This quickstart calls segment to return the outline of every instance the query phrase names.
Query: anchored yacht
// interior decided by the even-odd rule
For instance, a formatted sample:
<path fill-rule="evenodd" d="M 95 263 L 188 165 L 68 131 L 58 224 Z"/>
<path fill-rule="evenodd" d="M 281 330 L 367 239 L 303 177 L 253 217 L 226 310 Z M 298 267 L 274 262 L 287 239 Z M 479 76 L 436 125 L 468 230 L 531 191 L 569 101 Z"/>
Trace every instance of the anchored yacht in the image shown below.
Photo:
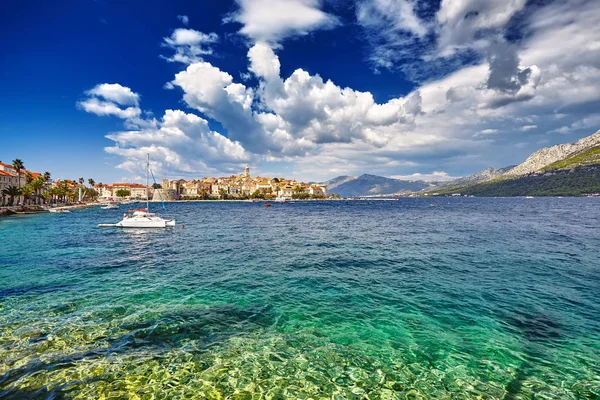
<path fill-rule="evenodd" d="M 149 212 L 149 195 L 148 191 L 149 175 L 149 155 L 148 153 L 146 176 L 146 208 L 142 208 L 134 210 L 129 210 L 129 213 L 124 214 L 123 219 L 119 222 L 115 224 L 99 224 L 98 227 L 110 227 L 133 228 L 163 228 L 171 226 L 175 226 L 175 219 L 166 219 L 157 214 Z"/>

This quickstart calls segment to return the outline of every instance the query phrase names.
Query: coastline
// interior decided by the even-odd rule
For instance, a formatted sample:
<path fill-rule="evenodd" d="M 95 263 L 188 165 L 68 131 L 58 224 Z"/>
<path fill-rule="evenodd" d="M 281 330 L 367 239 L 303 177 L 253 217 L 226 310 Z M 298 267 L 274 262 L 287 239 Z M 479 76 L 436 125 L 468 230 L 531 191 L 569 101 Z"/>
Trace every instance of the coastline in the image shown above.
<path fill-rule="evenodd" d="M 88 208 L 95 207 L 100 203 L 95 203 L 93 204 L 82 204 L 68 205 L 56 207 L 51 207 L 36 205 L 4 206 L 0 207 L 0 217 L 6 216 L 17 215 L 35 214 L 42 213 L 50 213 L 49 209 L 62 210 L 70 210 Z"/>

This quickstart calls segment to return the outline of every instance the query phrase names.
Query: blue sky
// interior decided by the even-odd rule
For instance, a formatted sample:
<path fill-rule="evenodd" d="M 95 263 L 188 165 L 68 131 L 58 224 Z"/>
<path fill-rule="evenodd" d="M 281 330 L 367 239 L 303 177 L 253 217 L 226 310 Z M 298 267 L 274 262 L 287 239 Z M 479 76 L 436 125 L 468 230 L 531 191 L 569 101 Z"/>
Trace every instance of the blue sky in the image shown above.
<path fill-rule="evenodd" d="M 257 0 L 152 2 L 147 1 L 11 1 L 4 6 L 0 24 L 0 161 L 22 158 L 30 170 L 50 171 L 55 178 L 93 177 L 97 181 L 140 180 L 144 155 L 150 152 L 154 170 L 162 177 L 197 177 L 239 173 L 247 163 L 256 173 L 289 176 L 305 180 L 324 180 L 339 175 L 368 173 L 415 179 L 443 179 L 470 174 L 485 168 L 519 163 L 540 147 L 586 137 L 600 128 L 600 13 L 594 1 L 578 0 L 454 0 L 434 1 L 412 0 Z"/>

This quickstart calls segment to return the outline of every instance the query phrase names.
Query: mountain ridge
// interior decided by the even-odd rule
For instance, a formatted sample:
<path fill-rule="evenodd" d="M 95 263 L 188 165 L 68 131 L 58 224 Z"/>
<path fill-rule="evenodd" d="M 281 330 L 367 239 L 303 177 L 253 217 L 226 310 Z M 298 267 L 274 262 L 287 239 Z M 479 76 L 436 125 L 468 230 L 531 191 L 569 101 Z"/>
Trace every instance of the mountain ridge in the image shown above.
<path fill-rule="evenodd" d="M 570 188 L 573 195 L 580 195 L 588 190 L 593 193 L 597 187 L 594 180 L 597 175 L 595 166 L 600 167 L 600 129 L 591 135 L 572 143 L 564 143 L 542 148 L 531 154 L 523 163 L 499 168 L 490 167 L 471 175 L 448 181 L 403 180 L 368 174 L 357 176 L 339 176 L 323 183 L 327 186 L 329 192 L 338 194 L 343 197 L 354 197 L 403 194 L 420 192 L 446 194 L 462 192 L 480 195 L 484 193 L 507 193 L 507 195 L 526 195 L 530 193 L 545 195 L 568 195 Z M 577 174 L 570 176 L 563 176 L 564 171 L 556 171 L 570 169 Z M 535 188 L 527 189 L 529 183 L 546 189 L 536 192 Z M 561 186 L 560 190 L 551 190 L 552 184 Z M 535 179 L 520 179 L 535 175 Z M 504 189 L 497 185 L 506 185 Z M 553 175 L 562 175 L 552 178 Z"/>

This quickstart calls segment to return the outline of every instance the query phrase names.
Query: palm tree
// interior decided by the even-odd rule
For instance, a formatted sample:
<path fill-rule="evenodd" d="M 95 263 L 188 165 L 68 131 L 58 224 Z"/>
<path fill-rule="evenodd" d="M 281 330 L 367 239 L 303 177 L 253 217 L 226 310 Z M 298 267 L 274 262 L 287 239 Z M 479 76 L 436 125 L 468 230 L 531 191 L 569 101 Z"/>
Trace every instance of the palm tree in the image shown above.
<path fill-rule="evenodd" d="M 15 170 L 17 174 L 18 180 L 18 187 L 20 187 L 20 173 L 25 167 L 23 161 L 20 159 L 16 159 L 12 161 L 12 165 Z"/>
<path fill-rule="evenodd" d="M 32 182 L 33 180 L 34 179 L 32 174 L 30 173 L 32 172 L 27 171 L 25 176 L 26 184 L 28 184 Z"/>
<path fill-rule="evenodd" d="M 10 198 L 10 205 L 13 205 L 15 196 L 19 196 L 21 194 L 21 190 L 19 187 L 15 186 L 9 186 L 2 191 L 3 196 L 9 196 Z"/>
<path fill-rule="evenodd" d="M 36 195 L 36 203 L 37 205 L 37 200 L 40 199 L 41 195 L 41 191 L 44 187 L 44 180 L 43 176 L 39 176 L 31 182 L 30 185 L 33 189 Z"/>
<path fill-rule="evenodd" d="M 43 176 L 44 182 L 49 182 L 51 178 L 51 176 L 50 172 L 47 171 L 43 173 Z"/>
<path fill-rule="evenodd" d="M 84 182 L 85 181 L 83 177 L 80 177 L 78 180 L 78 181 L 82 186 Z"/>
<path fill-rule="evenodd" d="M 97 199 L 99 195 L 99 193 L 95 190 L 91 188 L 87 188 L 84 192 L 84 198 L 88 198 L 93 201 Z"/>
<path fill-rule="evenodd" d="M 23 204 L 21 205 L 25 205 L 26 201 L 29 205 L 30 198 L 34 191 L 30 184 L 26 184 L 22 189 L 21 187 L 21 194 L 23 197 Z"/>
<path fill-rule="evenodd" d="M 50 203 L 53 203 L 54 198 L 59 196 L 59 188 L 57 187 L 53 187 L 46 191 L 43 195 L 45 199 L 50 199 Z"/>
<path fill-rule="evenodd" d="M 91 187 L 94 187 L 95 182 L 94 179 L 90 178 L 89 177 L 88 182 Z"/>

